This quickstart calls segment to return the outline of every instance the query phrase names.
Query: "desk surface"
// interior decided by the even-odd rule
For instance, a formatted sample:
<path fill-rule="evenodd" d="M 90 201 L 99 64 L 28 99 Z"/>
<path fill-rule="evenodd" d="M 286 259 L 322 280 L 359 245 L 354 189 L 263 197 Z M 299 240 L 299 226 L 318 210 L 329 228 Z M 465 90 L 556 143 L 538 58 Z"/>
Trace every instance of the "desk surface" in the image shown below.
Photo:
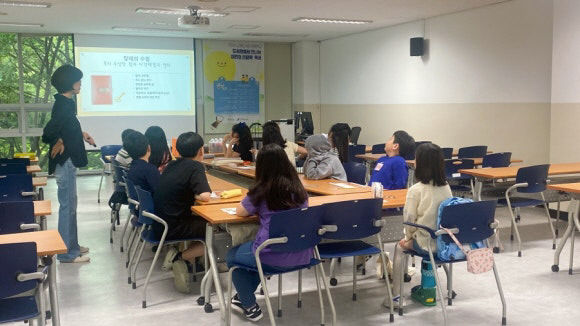
<path fill-rule="evenodd" d="M 216 198 L 211 198 L 209 202 L 196 201 L 196 205 L 211 205 L 229 203 L 237 203 L 241 201 L 247 194 L 248 190 L 242 187 L 229 182 L 225 180 L 219 178 L 212 175 L 207 174 L 208 183 L 209 183 L 211 190 L 218 193 L 225 190 L 242 189 L 242 195 L 226 199 Z"/>
<path fill-rule="evenodd" d="M 518 171 L 520 167 L 507 167 L 503 168 L 490 168 L 472 169 L 460 170 L 459 172 L 466 174 L 472 175 L 476 177 L 488 179 L 495 179 L 512 178 L 516 177 Z M 576 174 L 580 173 L 580 161 L 575 163 L 567 163 L 551 164 L 548 174 L 551 175 Z"/>
<path fill-rule="evenodd" d="M 41 201 L 33 201 L 34 207 L 34 216 L 47 216 L 52 214 L 51 207 L 51 201 L 49 200 L 43 200 Z"/>
<path fill-rule="evenodd" d="M 474 165 L 479 166 L 483 164 L 483 158 L 466 158 L 464 159 L 469 159 L 474 161 Z M 521 159 L 511 159 L 510 163 L 521 163 L 524 161 Z M 415 160 L 408 160 L 406 161 L 409 166 L 414 166 L 415 164 Z"/>
<path fill-rule="evenodd" d="M 47 184 L 47 177 L 33 177 L 32 182 L 33 182 L 33 186 L 36 187 L 46 186 Z"/>
<path fill-rule="evenodd" d="M 233 208 L 236 206 L 232 203 L 227 204 L 222 204 L 199 206 L 193 206 L 191 211 L 202 217 L 211 224 L 233 223 L 256 222 L 258 221 L 258 217 L 254 216 L 250 217 L 240 217 L 226 213 L 221 209 L 226 208 Z M 373 198 L 370 192 L 366 193 L 326 196 L 309 197 L 309 206 L 316 206 L 329 203 L 352 200 Z M 407 190 L 403 189 L 404 190 L 384 191 L 384 195 L 383 208 L 395 208 L 404 207 Z"/>
<path fill-rule="evenodd" d="M 549 189 L 561 191 L 571 193 L 580 193 L 580 183 L 567 183 L 565 184 L 560 184 L 548 185 L 547 188 Z"/>
<path fill-rule="evenodd" d="M 27 173 L 35 173 L 40 172 L 43 170 L 37 165 L 30 165 L 26 167 L 27 171 Z"/>
<path fill-rule="evenodd" d="M 67 248 L 57 230 L 46 230 L 44 231 L 29 232 L 10 234 L 0 235 L 0 244 L 18 243 L 27 242 L 35 242 L 37 245 L 37 256 L 51 256 L 57 254 L 62 254 L 67 252 Z"/>
<path fill-rule="evenodd" d="M 317 194 L 322 195 L 342 195 L 347 194 L 371 192 L 371 187 L 343 181 L 333 179 L 313 180 L 309 180 L 304 177 L 304 175 L 299 175 L 299 177 L 302 182 L 304 187 L 308 192 Z M 331 183 L 336 183 L 347 184 L 351 185 L 355 188 L 343 188 Z"/>

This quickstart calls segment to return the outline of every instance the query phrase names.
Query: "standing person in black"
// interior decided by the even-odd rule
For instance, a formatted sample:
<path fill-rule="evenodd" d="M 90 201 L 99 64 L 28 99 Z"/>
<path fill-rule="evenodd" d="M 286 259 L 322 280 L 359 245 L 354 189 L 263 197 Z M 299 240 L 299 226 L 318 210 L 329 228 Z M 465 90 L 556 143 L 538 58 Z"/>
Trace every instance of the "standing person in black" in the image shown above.
<path fill-rule="evenodd" d="M 202 137 L 192 131 L 179 135 L 176 144 L 176 148 L 181 157 L 169 163 L 160 177 L 158 186 L 154 194 L 154 202 L 156 214 L 167 222 L 168 228 L 166 240 L 204 238 L 206 222 L 203 218 L 192 214 L 191 206 L 195 205 L 196 200 L 209 201 L 211 192 L 206 176 L 204 167 L 201 162 L 204 154 Z M 192 276 L 191 271 L 196 258 L 204 255 L 204 245 L 200 242 L 193 242 L 188 248 L 178 255 L 177 260 L 172 264 L 175 286 L 179 292 L 189 293 Z M 163 226 L 159 223 L 154 223 L 153 228 L 159 237 L 163 232 Z M 164 262 L 165 268 L 169 268 L 168 262 Z"/>
<path fill-rule="evenodd" d="M 51 84 L 57 89 L 58 94 L 54 95 L 55 100 L 52 110 L 51 118 L 43 130 L 42 141 L 50 145 L 49 168 L 49 174 L 54 174 L 56 178 L 58 189 L 59 213 L 58 230 L 68 250 L 66 254 L 57 254 L 57 259 L 63 263 L 74 263 L 89 262 L 88 248 L 80 246 L 78 242 L 77 225 L 77 207 L 76 168 L 86 166 L 88 162 L 83 140 L 91 145 L 96 146 L 93 138 L 87 133 L 82 131 L 80 123 L 76 116 L 76 103 L 72 96 L 79 94 L 81 86 L 82 72 L 77 68 L 70 65 L 64 65 L 55 70 L 51 78 Z"/>

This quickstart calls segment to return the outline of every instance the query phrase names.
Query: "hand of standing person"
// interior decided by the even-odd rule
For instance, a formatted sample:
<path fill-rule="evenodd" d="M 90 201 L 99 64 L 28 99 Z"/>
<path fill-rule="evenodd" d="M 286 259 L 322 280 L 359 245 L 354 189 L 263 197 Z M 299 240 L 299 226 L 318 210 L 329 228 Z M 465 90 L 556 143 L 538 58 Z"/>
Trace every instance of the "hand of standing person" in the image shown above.
<path fill-rule="evenodd" d="M 83 132 L 83 137 L 84 141 L 93 146 L 96 146 L 96 144 L 93 138 L 87 132 Z"/>
<path fill-rule="evenodd" d="M 63 153 L 65 148 L 63 143 L 62 139 L 59 138 L 52 148 L 50 156 L 52 157 L 50 158 L 55 158 L 57 154 L 58 155 L 59 155 Z"/>

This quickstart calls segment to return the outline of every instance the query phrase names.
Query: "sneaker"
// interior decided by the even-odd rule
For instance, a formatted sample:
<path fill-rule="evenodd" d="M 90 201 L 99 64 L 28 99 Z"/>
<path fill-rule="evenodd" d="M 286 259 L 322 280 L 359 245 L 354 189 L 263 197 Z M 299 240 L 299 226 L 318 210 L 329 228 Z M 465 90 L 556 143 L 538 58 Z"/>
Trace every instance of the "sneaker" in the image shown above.
<path fill-rule="evenodd" d="M 232 305 L 232 309 L 240 313 L 244 314 L 245 318 L 251 321 L 255 322 L 260 320 L 263 316 L 262 310 L 261 309 L 257 303 L 252 307 L 248 309 L 244 308 L 241 302 L 237 293 L 233 296 L 231 300 Z"/>
<path fill-rule="evenodd" d="M 411 291 L 411 295 L 412 299 L 426 306 L 434 306 L 437 304 L 436 301 L 436 288 L 424 288 L 419 285 L 414 287 L 413 287 Z"/>
<path fill-rule="evenodd" d="M 168 271 L 172 269 L 172 266 L 176 257 L 178 253 L 178 251 L 175 247 L 171 246 L 168 250 L 163 261 L 161 269 L 163 271 Z"/>
<path fill-rule="evenodd" d="M 393 307 L 396 311 L 399 307 L 399 301 L 401 301 L 401 307 L 405 307 L 406 305 L 406 301 L 399 295 L 398 295 L 393 298 L 392 302 L 394 306 Z M 390 309 L 390 303 L 387 297 L 383 302 L 383 306 L 389 309 Z"/>
<path fill-rule="evenodd" d="M 240 301 L 239 296 L 237 293 L 232 297 L 231 301 L 232 309 L 240 313 L 244 313 L 245 311 L 245 309 L 243 307 L 241 300 Z"/>
<path fill-rule="evenodd" d="M 89 249 L 88 247 L 80 246 L 80 252 L 81 254 L 85 254 L 89 253 Z"/>
<path fill-rule="evenodd" d="M 79 256 L 74 259 L 69 261 L 59 261 L 62 263 L 86 263 L 90 262 L 90 258 L 87 256 Z"/>
<path fill-rule="evenodd" d="M 191 293 L 192 289 L 192 272 L 186 261 L 182 260 L 176 260 L 172 265 L 173 274 L 174 278 L 174 286 L 178 292 L 187 294 Z"/>

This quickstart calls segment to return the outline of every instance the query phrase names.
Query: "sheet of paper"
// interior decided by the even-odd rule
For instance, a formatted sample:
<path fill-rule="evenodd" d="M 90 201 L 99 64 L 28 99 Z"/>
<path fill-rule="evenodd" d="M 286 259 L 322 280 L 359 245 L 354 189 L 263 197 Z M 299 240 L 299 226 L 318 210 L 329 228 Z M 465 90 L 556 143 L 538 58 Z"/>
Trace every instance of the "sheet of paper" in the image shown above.
<path fill-rule="evenodd" d="M 254 170 L 255 168 L 255 166 L 241 166 L 243 167 L 239 167 L 238 169 L 245 170 Z"/>
<path fill-rule="evenodd" d="M 343 183 L 329 183 L 332 185 L 346 189 L 352 189 L 356 187 L 354 186 L 349 184 Z"/>
<path fill-rule="evenodd" d="M 217 199 L 221 197 L 214 192 L 213 191 L 210 195 L 210 199 L 211 198 Z"/>
<path fill-rule="evenodd" d="M 236 215 L 236 208 L 222 208 L 221 210 L 226 213 L 232 215 Z"/>

